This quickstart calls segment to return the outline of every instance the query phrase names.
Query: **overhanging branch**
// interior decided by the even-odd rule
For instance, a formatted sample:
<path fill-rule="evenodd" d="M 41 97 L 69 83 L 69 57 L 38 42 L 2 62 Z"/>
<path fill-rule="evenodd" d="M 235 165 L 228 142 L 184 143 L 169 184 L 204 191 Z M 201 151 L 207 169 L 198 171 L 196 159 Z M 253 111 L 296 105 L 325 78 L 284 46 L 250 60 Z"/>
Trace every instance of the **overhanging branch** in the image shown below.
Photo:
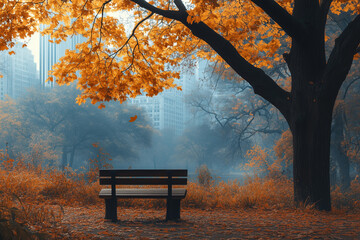
<path fill-rule="evenodd" d="M 137 4 L 141 7 L 147 9 L 147 10 L 162 16 L 168 18 L 176 20 L 180 20 L 181 13 L 178 11 L 170 10 L 166 10 L 158 8 L 152 5 L 144 0 L 130 0 L 133 2 Z"/>
<path fill-rule="evenodd" d="M 117 55 L 129 42 L 131 38 L 135 36 L 135 32 L 140 25 L 148 19 L 152 17 L 154 13 L 153 12 L 151 13 L 143 19 L 137 23 L 134 27 L 130 36 L 129 36 L 127 40 L 123 45 L 123 46 L 118 49 L 118 50 L 108 56 L 112 57 L 112 61 L 114 60 Z"/>
<path fill-rule="evenodd" d="M 238 74 L 248 82 L 253 88 L 255 93 L 262 97 L 278 108 L 285 118 L 290 118 L 290 93 L 286 91 L 276 84 L 277 83 L 261 69 L 256 67 L 251 64 L 241 56 L 233 45 L 227 40 L 217 33 L 203 22 L 189 24 L 187 21 L 188 13 L 183 11 L 185 7 L 181 1 L 182 0 L 177 0 L 176 4 L 180 11 L 164 10 L 156 7 L 143 0 L 130 0 L 142 7 L 152 12 L 171 19 L 178 20 L 191 30 L 194 35 L 206 42 L 227 62 L 234 70 Z M 303 34 L 303 28 L 295 19 L 273 0 L 252 0 L 254 3 L 258 3 L 270 12 L 272 16 L 284 25 L 289 35 L 301 37 L 299 36 Z M 274 16 L 280 13 L 280 17 Z M 261 1 L 265 2 L 265 4 L 261 3 Z"/>
<path fill-rule="evenodd" d="M 217 33 L 203 22 L 189 24 L 187 21 L 187 16 L 186 15 L 182 17 L 181 22 L 190 29 L 195 36 L 206 42 L 232 67 L 234 71 L 247 81 L 253 88 L 255 93 L 261 96 L 275 106 L 286 118 L 290 117 L 289 113 L 290 93 L 286 91 L 276 84 L 276 82 L 266 74 L 263 70 L 252 65 L 240 55 L 234 46 L 227 40 Z"/>
<path fill-rule="evenodd" d="M 265 13 L 275 21 L 290 37 L 300 42 L 301 41 L 306 37 L 306 28 L 298 21 L 276 2 L 273 0 L 250 0 L 253 2 L 258 6 L 265 11 Z"/>
<path fill-rule="evenodd" d="M 353 60 L 354 56 L 359 49 L 360 39 L 360 15 L 357 15 L 353 21 L 348 24 L 348 25 L 340 35 L 335 41 L 335 45 L 331 53 L 323 76 L 323 82 L 328 81 L 328 87 L 335 91 L 339 88 L 345 79 L 351 67 Z"/>
<path fill-rule="evenodd" d="M 182 12 L 186 12 L 187 11 L 185 6 L 182 1 L 183 0 L 174 0 L 174 2 L 178 9 Z"/>

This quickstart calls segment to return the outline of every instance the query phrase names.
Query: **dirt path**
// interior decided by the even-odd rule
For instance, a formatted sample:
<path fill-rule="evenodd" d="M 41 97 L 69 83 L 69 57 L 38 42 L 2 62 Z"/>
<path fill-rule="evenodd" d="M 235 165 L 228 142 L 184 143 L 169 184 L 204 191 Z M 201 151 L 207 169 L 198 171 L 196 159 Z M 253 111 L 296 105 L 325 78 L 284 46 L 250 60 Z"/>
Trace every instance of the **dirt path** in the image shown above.
<path fill-rule="evenodd" d="M 307 210 L 262 210 L 252 209 L 240 211 L 218 209 L 214 210 L 204 210 L 182 209 L 180 222 L 164 222 L 165 210 L 141 209 L 118 209 L 119 222 L 115 223 L 104 220 L 104 209 L 99 207 L 83 208 L 65 207 L 63 220 L 61 225 L 62 231 L 61 238 L 68 239 L 360 239 L 360 213 L 333 212 L 329 213 Z"/>

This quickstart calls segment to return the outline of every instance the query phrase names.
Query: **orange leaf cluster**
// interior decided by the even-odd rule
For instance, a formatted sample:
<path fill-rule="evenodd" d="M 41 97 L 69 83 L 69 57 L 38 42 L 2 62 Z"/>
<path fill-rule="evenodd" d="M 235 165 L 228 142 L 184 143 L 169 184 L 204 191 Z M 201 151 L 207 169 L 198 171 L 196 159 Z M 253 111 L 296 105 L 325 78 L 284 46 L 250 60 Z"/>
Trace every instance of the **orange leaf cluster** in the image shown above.
<path fill-rule="evenodd" d="M 60 63 L 56 64 L 51 73 L 59 84 L 69 84 L 76 80 L 79 88 L 84 91 L 77 100 L 79 104 L 84 103 L 88 97 L 95 103 L 101 101 L 119 100 L 121 103 L 130 97 L 135 97 L 141 94 L 153 96 L 166 89 L 176 87 L 173 80 L 179 77 L 178 66 L 183 59 L 193 54 L 199 57 L 208 59 L 214 62 L 223 62 L 222 58 L 215 53 L 207 44 L 199 40 L 181 23 L 146 11 L 130 0 L 114 0 L 110 1 L 98 0 L 89 1 L 85 0 L 66 1 L 62 0 L 38 1 L 12 0 L 8 1 L 2 0 L 0 4 L 2 10 L 0 14 L 1 27 L 0 50 L 6 50 L 12 47 L 17 39 L 24 39 L 32 35 L 38 28 L 38 24 L 46 24 L 41 34 L 50 34 L 53 42 L 58 43 L 65 40 L 74 35 L 82 35 L 88 40 L 84 43 L 78 44 L 76 50 L 67 52 Z M 193 0 L 186 2 L 189 23 L 202 21 L 229 41 L 247 61 L 259 67 L 271 67 L 277 62 L 283 61 L 278 48 L 287 49 L 290 44 L 290 38 L 286 36 L 283 30 L 266 15 L 264 11 L 249 1 L 234 1 Z M 343 12 L 360 13 L 360 8 L 357 0 L 334 0 L 330 10 L 337 15 Z M 178 10 L 173 2 L 160 0 L 148 2 L 154 7 L 165 10 Z M 278 3 L 292 14 L 293 0 L 279 0 Z"/>
<path fill-rule="evenodd" d="M 194 54 L 199 57 L 215 62 L 223 62 L 222 58 L 215 53 L 206 43 L 199 40 L 181 23 L 143 10 L 130 0 L 105 1 L 97 0 L 92 1 L 80 0 L 73 1 L 51 0 L 46 6 L 48 13 L 42 20 L 47 25 L 42 34 L 50 34 L 56 43 L 65 40 L 70 36 L 82 34 L 88 41 L 77 45 L 77 50 L 69 51 L 53 69 L 52 73 L 59 84 L 68 84 L 76 80 L 79 88 L 84 92 L 77 100 L 79 104 L 84 103 L 88 97 L 94 103 L 101 101 L 119 100 L 121 103 L 130 97 L 135 97 L 141 94 L 153 96 L 168 88 L 175 87 L 174 79 L 179 78 L 178 67 L 184 58 Z M 187 4 L 189 23 L 202 21 L 226 38 L 246 60 L 258 67 L 271 67 L 276 63 L 283 61 L 278 48 L 290 48 L 290 39 L 279 26 L 272 21 L 260 8 L 248 1 L 231 1 L 193 0 Z M 358 11 L 358 4 L 356 0 L 346 1 L 334 1 L 332 11 L 337 14 L 341 11 Z M 164 0 L 148 2 L 155 7 L 162 9 L 177 10 L 175 4 Z M 276 1 L 292 14 L 292 1 L 288 0 Z"/>
<path fill-rule="evenodd" d="M 15 46 L 15 43 L 20 39 L 25 39 L 33 35 L 36 30 L 37 32 L 38 18 L 43 19 L 44 16 L 47 16 L 44 9 L 41 1 L 9 0 L 0 0 L 0 23 L 1 21 L 0 30 L 1 33 L 0 38 L 0 51 L 7 50 Z M 15 52 L 12 51 L 8 54 L 12 54 Z M 43 18 L 40 16 L 44 13 Z"/>

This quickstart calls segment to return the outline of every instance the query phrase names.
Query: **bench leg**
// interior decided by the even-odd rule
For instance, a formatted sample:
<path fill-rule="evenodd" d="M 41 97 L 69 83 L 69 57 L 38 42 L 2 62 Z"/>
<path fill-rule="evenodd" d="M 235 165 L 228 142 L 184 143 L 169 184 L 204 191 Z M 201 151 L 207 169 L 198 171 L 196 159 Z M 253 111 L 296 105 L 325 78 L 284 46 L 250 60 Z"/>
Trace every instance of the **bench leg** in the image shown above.
<path fill-rule="evenodd" d="M 168 198 L 167 203 L 167 207 L 166 220 L 176 220 L 180 219 L 180 199 L 175 199 L 169 200 Z"/>
<path fill-rule="evenodd" d="M 105 198 L 105 219 L 110 219 L 114 222 L 118 221 L 117 220 L 117 200 L 116 198 L 114 202 L 112 198 Z"/>

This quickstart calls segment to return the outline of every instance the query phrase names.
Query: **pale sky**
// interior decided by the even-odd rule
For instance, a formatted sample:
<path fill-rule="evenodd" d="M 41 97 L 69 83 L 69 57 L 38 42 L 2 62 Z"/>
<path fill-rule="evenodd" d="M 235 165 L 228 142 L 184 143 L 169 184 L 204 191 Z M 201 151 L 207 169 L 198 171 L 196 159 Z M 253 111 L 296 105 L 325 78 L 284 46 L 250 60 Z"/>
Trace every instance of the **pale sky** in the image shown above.
<path fill-rule="evenodd" d="M 34 56 L 34 60 L 37 66 L 37 70 L 39 70 L 39 33 L 35 33 L 30 40 L 27 45 L 28 47 L 31 51 Z"/>
<path fill-rule="evenodd" d="M 27 44 L 28 47 L 31 51 L 34 56 L 34 60 L 37 66 L 37 70 L 39 70 L 39 45 L 40 45 L 39 41 L 40 35 L 39 33 L 35 33 Z M 121 21 L 121 22 L 125 24 L 125 28 L 127 31 L 129 35 L 134 25 L 132 13 L 126 12 L 122 12 L 119 14 L 114 13 L 110 13 L 107 15 L 112 15 L 115 17 L 117 16 Z"/>

